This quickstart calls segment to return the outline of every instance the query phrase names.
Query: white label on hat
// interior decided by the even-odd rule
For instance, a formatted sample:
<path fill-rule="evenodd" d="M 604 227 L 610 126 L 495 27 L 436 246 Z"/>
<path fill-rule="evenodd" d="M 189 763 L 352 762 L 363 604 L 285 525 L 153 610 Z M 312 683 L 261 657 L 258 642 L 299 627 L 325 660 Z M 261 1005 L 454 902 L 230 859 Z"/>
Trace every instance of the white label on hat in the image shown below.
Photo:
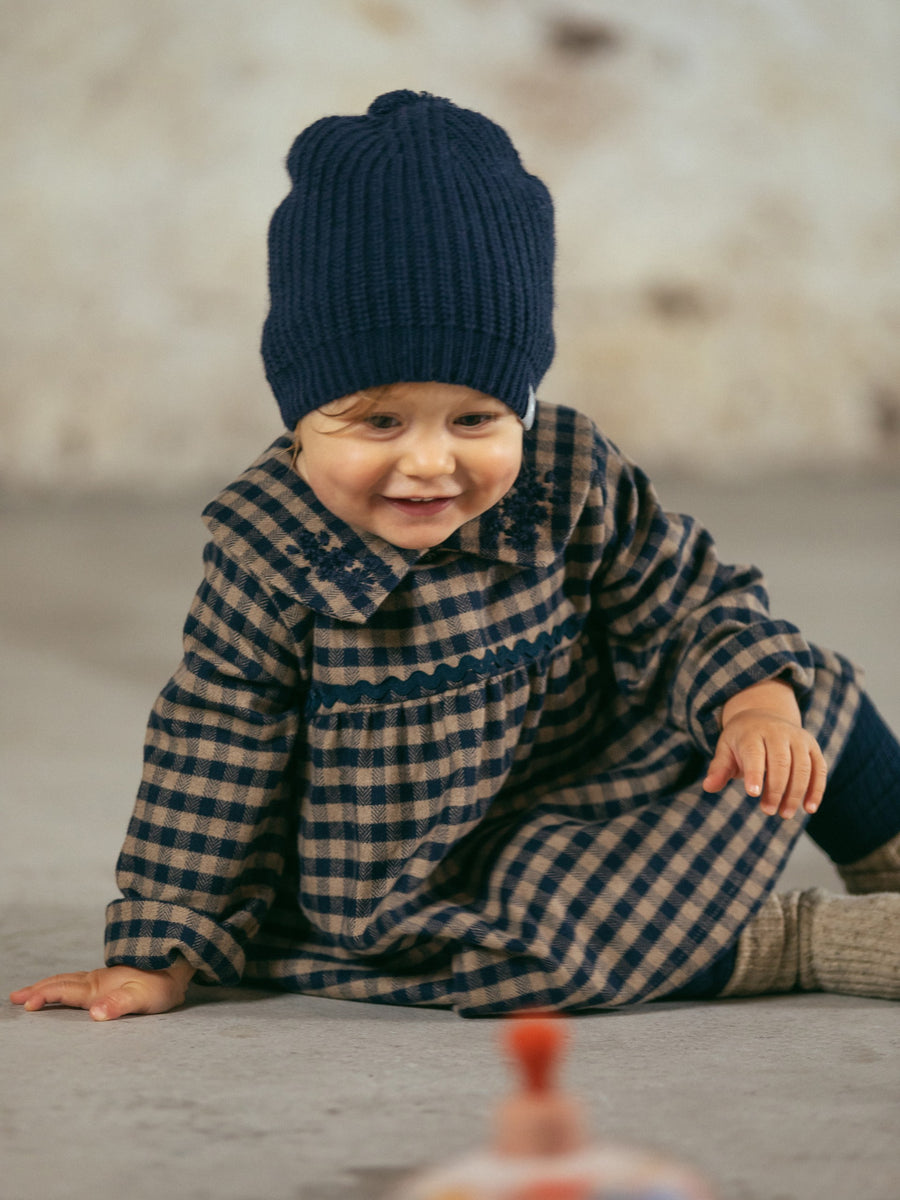
<path fill-rule="evenodd" d="M 534 422 L 536 412 L 537 398 L 533 386 L 529 388 L 529 392 L 526 411 L 522 421 L 525 430 L 530 430 Z"/>

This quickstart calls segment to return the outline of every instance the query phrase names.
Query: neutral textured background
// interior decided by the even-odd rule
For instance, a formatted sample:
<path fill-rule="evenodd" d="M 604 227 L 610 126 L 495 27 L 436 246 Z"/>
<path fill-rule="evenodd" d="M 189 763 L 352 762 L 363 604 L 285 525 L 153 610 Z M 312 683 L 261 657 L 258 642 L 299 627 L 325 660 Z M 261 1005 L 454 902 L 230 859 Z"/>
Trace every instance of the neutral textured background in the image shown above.
<path fill-rule="evenodd" d="M 547 180 L 556 196 L 559 228 L 558 356 L 542 395 L 587 409 L 636 458 L 648 465 L 723 476 L 787 470 L 896 468 L 900 459 L 900 9 L 895 0 L 772 0 L 750 4 L 712 0 L 354 0 L 154 0 L 1 0 L 0 245 L 5 307 L 0 329 L 0 485 L 9 489 L 120 485 L 171 489 L 232 476 L 279 430 L 256 352 L 265 306 L 265 229 L 288 183 L 282 163 L 294 134 L 323 113 L 362 111 L 377 93 L 400 86 L 429 90 L 489 113 L 510 131 L 529 167 Z"/>

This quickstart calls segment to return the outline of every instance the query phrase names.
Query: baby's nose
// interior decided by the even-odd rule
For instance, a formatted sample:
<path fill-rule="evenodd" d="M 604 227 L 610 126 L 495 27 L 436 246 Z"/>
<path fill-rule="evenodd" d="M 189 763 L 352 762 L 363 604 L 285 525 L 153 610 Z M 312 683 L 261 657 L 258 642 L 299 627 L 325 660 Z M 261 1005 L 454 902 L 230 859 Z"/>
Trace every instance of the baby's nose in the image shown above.
<path fill-rule="evenodd" d="M 447 438 L 441 435 L 416 437 L 405 448 L 399 464 L 400 468 L 405 474 L 420 478 L 433 478 L 453 474 L 456 465 L 455 456 Z"/>

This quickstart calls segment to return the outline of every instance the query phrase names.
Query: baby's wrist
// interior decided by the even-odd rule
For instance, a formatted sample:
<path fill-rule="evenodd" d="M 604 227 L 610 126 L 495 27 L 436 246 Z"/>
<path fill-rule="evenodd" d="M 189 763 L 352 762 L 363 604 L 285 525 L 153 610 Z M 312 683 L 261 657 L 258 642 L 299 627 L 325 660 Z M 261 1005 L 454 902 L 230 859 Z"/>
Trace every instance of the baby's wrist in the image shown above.
<path fill-rule="evenodd" d="M 164 970 L 179 985 L 186 989 L 191 980 L 196 973 L 196 968 L 191 965 L 184 957 L 178 955 L 170 966 Z"/>
<path fill-rule="evenodd" d="M 724 705 L 721 712 L 721 724 L 723 729 L 734 717 L 749 711 L 761 711 L 771 716 L 775 716 L 802 728 L 802 715 L 793 689 L 787 681 L 780 679 L 770 679 L 750 686 L 730 698 Z"/>

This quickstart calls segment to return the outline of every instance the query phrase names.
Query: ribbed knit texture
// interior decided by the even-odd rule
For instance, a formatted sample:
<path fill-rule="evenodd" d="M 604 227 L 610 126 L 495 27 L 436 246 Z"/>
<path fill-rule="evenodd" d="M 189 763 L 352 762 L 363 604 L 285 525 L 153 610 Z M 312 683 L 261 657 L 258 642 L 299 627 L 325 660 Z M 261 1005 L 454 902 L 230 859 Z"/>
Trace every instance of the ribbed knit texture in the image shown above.
<path fill-rule="evenodd" d="M 485 117 L 430 95 L 400 90 L 377 98 L 364 116 L 324 117 L 298 136 L 287 159 L 292 189 L 273 215 L 269 232 L 270 310 L 263 330 L 262 351 L 266 374 L 288 429 L 304 414 L 336 398 L 382 384 L 431 380 L 468 386 L 498 398 L 524 417 L 530 393 L 547 371 L 555 351 L 552 324 L 554 239 L 552 200 L 542 182 L 526 172 L 506 132 Z"/>
<path fill-rule="evenodd" d="M 851 864 L 838 865 L 837 869 L 849 893 L 854 894 L 869 894 L 875 892 L 900 892 L 900 833 L 871 853 Z"/>
<path fill-rule="evenodd" d="M 878 893 L 862 896 L 832 895 L 819 889 L 802 893 L 798 908 L 799 956 L 799 984 L 802 990 L 813 990 L 885 999 L 900 999 L 900 893 Z"/>
<path fill-rule="evenodd" d="M 835 864 L 852 864 L 866 857 L 900 834 L 900 744 L 867 695 L 863 693 L 856 720 L 844 750 L 830 775 L 822 804 L 807 824 L 806 831 Z"/>
<path fill-rule="evenodd" d="M 798 984 L 797 904 L 801 893 L 793 892 L 784 894 L 770 894 L 758 912 L 743 930 L 738 940 L 737 957 L 734 973 L 721 993 L 721 997 L 758 995 L 793 991 Z"/>
<path fill-rule="evenodd" d="M 723 997 L 785 992 L 795 990 L 818 991 L 885 999 L 900 999 L 900 893 L 878 893 L 862 896 L 833 895 L 819 888 L 771 895 L 740 935 L 735 973 L 722 993 Z"/>

